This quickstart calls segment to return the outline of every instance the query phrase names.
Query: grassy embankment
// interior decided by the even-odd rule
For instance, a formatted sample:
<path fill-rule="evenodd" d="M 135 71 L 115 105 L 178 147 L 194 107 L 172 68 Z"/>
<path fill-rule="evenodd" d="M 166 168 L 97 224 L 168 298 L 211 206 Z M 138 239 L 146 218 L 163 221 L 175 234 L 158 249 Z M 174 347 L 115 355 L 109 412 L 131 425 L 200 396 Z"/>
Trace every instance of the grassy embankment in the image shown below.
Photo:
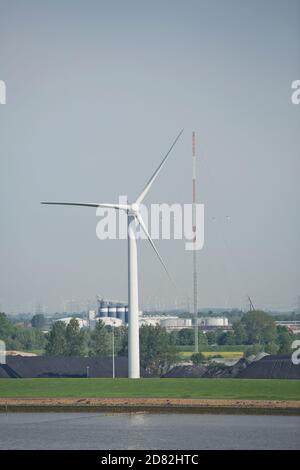
<path fill-rule="evenodd" d="M 43 379 L 0 379 L 0 398 L 164 398 L 195 399 L 228 399 L 261 400 L 300 400 L 300 381 L 295 380 L 241 379 L 142 379 L 138 380 L 120 379 Z"/>

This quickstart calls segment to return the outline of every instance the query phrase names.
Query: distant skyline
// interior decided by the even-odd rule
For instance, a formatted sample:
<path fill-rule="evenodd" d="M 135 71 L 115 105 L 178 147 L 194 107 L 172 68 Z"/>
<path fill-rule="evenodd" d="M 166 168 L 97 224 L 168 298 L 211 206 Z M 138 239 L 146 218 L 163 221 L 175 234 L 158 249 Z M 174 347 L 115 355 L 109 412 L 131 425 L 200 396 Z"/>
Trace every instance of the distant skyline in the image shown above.
<path fill-rule="evenodd" d="M 38 1 L 0 0 L 0 79 L 6 83 L 6 104 L 0 104 L 0 258 L 1 262 L 0 303 L 2 311 L 17 312 L 35 301 L 47 305 L 49 311 L 59 311 L 65 299 L 95 299 L 98 293 L 107 298 L 127 299 L 127 240 L 97 240 L 95 211 L 78 208 L 40 206 L 42 200 L 117 201 L 120 195 L 137 196 L 181 128 L 185 128 L 184 135 L 144 203 L 190 203 L 192 168 L 191 146 L 192 130 L 197 132 L 197 198 L 205 207 L 205 245 L 198 255 L 199 307 L 245 307 L 249 294 L 257 308 L 280 310 L 296 310 L 300 288 L 300 233 L 299 200 L 300 148 L 299 144 L 300 106 L 291 103 L 292 82 L 300 78 L 300 1 L 240 0 L 136 1 L 66 0 Z M 192 298 L 192 253 L 186 251 L 182 240 L 160 240 L 156 244 L 179 288 L 175 293 L 158 261 L 154 258 L 146 240 L 138 242 L 140 279 L 140 303 L 141 309 L 160 298 L 167 305 L 187 303 L 187 297 Z"/>

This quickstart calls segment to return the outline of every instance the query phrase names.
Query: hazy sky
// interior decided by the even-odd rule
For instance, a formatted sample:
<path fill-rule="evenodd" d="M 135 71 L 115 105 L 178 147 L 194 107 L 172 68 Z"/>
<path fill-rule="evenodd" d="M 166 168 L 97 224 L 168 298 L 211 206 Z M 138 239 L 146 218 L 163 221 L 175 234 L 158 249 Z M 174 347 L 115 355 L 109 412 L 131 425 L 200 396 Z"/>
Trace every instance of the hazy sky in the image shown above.
<path fill-rule="evenodd" d="M 196 130 L 198 145 L 198 200 L 205 204 L 205 246 L 198 256 L 199 306 L 244 306 L 248 293 L 257 308 L 294 308 L 300 293 L 299 256 L 300 225 L 299 218 L 300 105 L 291 104 L 291 82 L 300 78 L 300 1 L 162 0 L 143 1 L 59 0 L 0 0 L 0 77 L 7 85 L 7 105 L 0 105 L 0 203 L 1 225 L 0 240 L 1 272 L 0 295 L 1 308 L 7 312 L 24 310 L 39 300 L 51 310 L 62 308 L 63 301 L 70 299 L 94 299 L 98 293 L 107 298 L 127 299 L 127 241 L 98 241 L 95 232 L 97 220 L 94 209 L 40 206 L 41 200 L 117 201 L 120 194 L 134 199 L 156 167 L 179 130 L 184 126 L 185 132 L 145 202 L 189 203 L 191 199 L 191 132 Z M 156 241 L 160 252 L 180 288 L 176 294 L 147 241 L 139 241 L 140 301 L 142 307 L 158 303 L 174 305 L 174 294 L 179 304 L 192 292 L 192 254 L 184 250 L 184 241 Z"/>

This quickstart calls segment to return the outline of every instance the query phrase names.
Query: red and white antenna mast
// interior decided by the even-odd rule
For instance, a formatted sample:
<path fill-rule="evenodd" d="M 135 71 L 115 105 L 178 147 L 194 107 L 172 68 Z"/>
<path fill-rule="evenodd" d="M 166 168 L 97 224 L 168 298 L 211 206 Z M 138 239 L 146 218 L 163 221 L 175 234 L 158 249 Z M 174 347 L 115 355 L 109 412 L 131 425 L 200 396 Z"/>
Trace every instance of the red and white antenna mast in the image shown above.
<path fill-rule="evenodd" d="M 195 353 L 198 353 L 199 349 L 198 344 L 198 304 L 197 281 L 197 255 L 196 236 L 197 238 L 196 229 L 196 140 L 195 131 L 192 134 L 192 166 L 193 170 L 192 181 L 192 220 L 193 242 L 193 306 L 194 322 L 195 344 Z"/>

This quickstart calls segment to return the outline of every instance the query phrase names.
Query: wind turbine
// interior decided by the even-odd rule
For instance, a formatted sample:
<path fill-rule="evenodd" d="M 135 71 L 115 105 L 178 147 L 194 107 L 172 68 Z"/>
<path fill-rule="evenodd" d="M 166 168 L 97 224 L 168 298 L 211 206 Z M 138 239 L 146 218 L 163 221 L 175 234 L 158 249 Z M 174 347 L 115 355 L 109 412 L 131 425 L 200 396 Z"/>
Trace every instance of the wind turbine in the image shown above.
<path fill-rule="evenodd" d="M 92 207 L 112 208 L 118 210 L 124 210 L 127 214 L 128 238 L 128 311 L 129 315 L 128 320 L 128 378 L 140 378 L 140 363 L 139 340 L 139 324 L 138 317 L 139 313 L 138 300 L 138 275 L 137 252 L 136 229 L 138 223 L 140 225 L 160 261 L 169 277 L 169 273 L 154 243 L 143 220 L 139 209 L 141 204 L 167 160 L 171 152 L 184 130 L 182 129 L 167 152 L 162 161 L 147 183 L 143 190 L 134 202 L 130 204 L 87 203 L 75 202 L 43 202 L 40 204 Z"/>

